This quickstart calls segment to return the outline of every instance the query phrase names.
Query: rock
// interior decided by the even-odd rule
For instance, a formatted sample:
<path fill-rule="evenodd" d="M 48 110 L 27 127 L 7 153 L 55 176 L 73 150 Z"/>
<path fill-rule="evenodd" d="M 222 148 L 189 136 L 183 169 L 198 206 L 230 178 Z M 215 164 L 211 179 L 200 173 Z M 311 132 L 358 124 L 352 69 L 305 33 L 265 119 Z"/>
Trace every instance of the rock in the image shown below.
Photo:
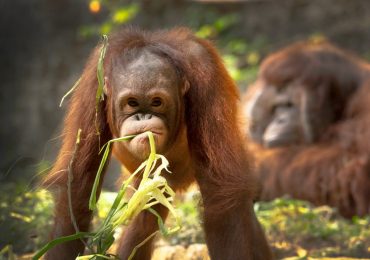
<path fill-rule="evenodd" d="M 157 247 L 154 251 L 152 258 L 152 260 L 183 260 L 187 259 L 186 256 L 186 250 L 183 246 L 177 245 L 175 246 L 163 246 Z"/>
<path fill-rule="evenodd" d="M 208 254 L 208 250 L 206 245 L 204 244 L 193 244 L 189 246 L 186 251 L 186 260 L 209 260 L 210 258 Z"/>

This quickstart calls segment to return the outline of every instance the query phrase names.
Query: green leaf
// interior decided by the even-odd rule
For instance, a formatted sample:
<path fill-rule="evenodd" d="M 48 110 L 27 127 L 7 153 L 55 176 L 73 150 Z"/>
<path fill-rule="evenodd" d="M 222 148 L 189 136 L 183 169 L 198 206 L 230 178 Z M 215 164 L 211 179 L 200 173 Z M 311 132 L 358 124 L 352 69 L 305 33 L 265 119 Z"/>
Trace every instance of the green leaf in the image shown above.
<path fill-rule="evenodd" d="M 59 107 L 61 107 L 63 103 L 65 98 L 71 94 L 77 87 L 79 84 L 81 80 L 81 76 L 75 83 L 71 89 L 62 97 Z"/>
<path fill-rule="evenodd" d="M 40 258 L 42 256 L 49 250 L 55 246 L 59 244 L 74 240 L 81 239 L 94 235 L 93 233 L 85 232 L 78 232 L 78 233 L 68 236 L 60 237 L 53 240 L 48 243 L 41 249 L 32 257 L 32 260 L 36 260 Z"/>
<path fill-rule="evenodd" d="M 134 5 L 132 5 L 128 7 L 123 7 L 115 11 L 115 12 L 113 15 L 112 19 L 114 23 L 121 24 L 128 22 L 130 20 L 135 17 L 139 10 L 138 5 L 132 4 Z"/>
<path fill-rule="evenodd" d="M 103 46 L 102 46 L 99 58 L 97 67 L 97 71 L 98 87 L 96 95 L 96 104 L 97 104 L 102 100 L 104 100 L 103 87 L 104 89 L 104 60 L 108 43 L 108 37 L 107 35 L 103 35 Z"/>

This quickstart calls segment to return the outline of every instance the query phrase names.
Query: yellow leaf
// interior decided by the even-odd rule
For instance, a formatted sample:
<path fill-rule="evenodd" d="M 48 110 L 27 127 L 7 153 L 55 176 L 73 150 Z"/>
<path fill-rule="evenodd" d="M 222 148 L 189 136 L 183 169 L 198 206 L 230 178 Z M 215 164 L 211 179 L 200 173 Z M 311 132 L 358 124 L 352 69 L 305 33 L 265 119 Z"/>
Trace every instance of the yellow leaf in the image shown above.
<path fill-rule="evenodd" d="M 300 257 L 304 257 L 308 255 L 308 251 L 303 248 L 299 247 L 298 247 L 296 251 L 297 255 Z"/>

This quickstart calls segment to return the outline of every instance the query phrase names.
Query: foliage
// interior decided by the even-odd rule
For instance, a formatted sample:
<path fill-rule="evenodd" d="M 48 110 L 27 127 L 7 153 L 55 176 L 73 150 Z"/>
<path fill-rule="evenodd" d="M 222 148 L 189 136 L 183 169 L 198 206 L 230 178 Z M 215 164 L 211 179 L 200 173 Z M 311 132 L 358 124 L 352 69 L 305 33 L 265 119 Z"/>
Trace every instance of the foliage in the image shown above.
<path fill-rule="evenodd" d="M 94 12 L 91 7 L 93 4 L 94 6 L 98 5 L 97 12 L 101 12 L 100 11 L 102 5 L 106 10 L 108 14 L 106 20 L 102 23 L 96 23 L 98 24 L 84 26 L 80 28 L 80 34 L 84 37 L 90 37 L 94 35 L 103 35 L 107 34 L 119 26 L 127 23 L 134 18 L 137 14 L 139 10 L 139 5 L 136 3 L 122 3 L 122 1 L 108 1 L 110 0 L 101 1 L 91 0 L 90 3 L 90 11 Z"/>
<path fill-rule="evenodd" d="M 337 256 L 360 257 L 370 257 L 370 217 L 364 218 L 355 217 L 351 220 L 346 220 L 339 216 L 335 210 L 325 206 L 315 208 L 307 202 L 283 198 L 268 202 L 262 202 L 256 203 L 255 208 L 258 218 L 264 227 L 274 251 L 278 258 L 295 257 L 290 259 L 305 259 L 309 257 L 333 257 Z M 7 245 L 12 245 L 15 252 L 29 252 L 39 247 L 43 243 L 51 226 L 52 204 L 51 196 L 45 190 L 30 191 L 26 185 L 5 184 L 0 186 L 0 230 L 1 234 L 9 234 L 5 236 L 0 236 L 1 250 Z M 166 239 L 170 245 L 179 244 L 186 246 L 191 244 L 204 242 L 204 237 L 199 210 L 199 193 L 192 192 L 184 195 L 184 197 L 175 201 L 178 216 L 183 224 L 180 232 L 169 235 Z M 112 192 L 103 192 L 99 201 L 97 214 L 94 220 L 94 226 L 99 226 L 106 219 L 112 203 L 118 193 Z M 170 218 L 168 225 L 172 225 L 175 221 Z"/>
<path fill-rule="evenodd" d="M 181 228 L 180 232 L 172 233 L 167 235 L 165 239 L 169 244 L 174 245 L 179 245 L 187 246 L 191 244 L 198 243 L 204 243 L 204 235 L 202 229 L 202 225 L 200 218 L 201 213 L 198 212 L 202 210 L 200 206 L 200 193 L 195 191 L 189 192 L 179 197 L 175 198 L 174 207 L 176 208 L 177 216 L 181 221 Z M 93 221 L 95 227 L 101 224 L 107 216 L 113 200 L 116 195 L 116 192 L 106 192 L 106 191 L 101 194 L 98 204 L 98 210 Z M 176 219 L 171 216 L 167 220 L 167 226 L 175 226 L 177 221 Z"/>
<path fill-rule="evenodd" d="M 153 135 L 149 132 L 148 134 L 151 150 L 148 160 L 143 163 L 123 184 L 118 193 L 103 223 L 94 235 L 92 239 L 92 244 L 98 245 L 97 254 L 107 255 L 107 251 L 114 242 L 114 232 L 121 224 L 126 225 L 143 210 L 148 210 L 158 217 L 158 221 L 161 233 L 165 235 L 175 232 L 180 228 L 179 219 L 171 203 L 174 193 L 167 183 L 165 179 L 160 175 L 162 170 L 167 170 L 168 164 L 167 160 L 162 156 L 156 154 Z M 175 217 L 176 221 L 175 228 L 167 230 L 160 216 L 151 207 L 157 204 L 161 204 L 169 209 L 171 215 Z M 139 186 L 127 202 L 124 198 L 127 188 L 132 185 L 134 179 L 143 169 L 143 175 Z M 118 139 L 114 139 L 107 143 L 106 149 L 104 155 L 109 154 L 109 146 L 112 142 L 121 141 L 122 137 Z M 95 200 L 90 200 L 90 208 L 94 208 Z M 154 168 L 160 158 L 161 164 L 156 168 Z M 91 198 L 95 195 L 93 190 Z M 103 160 L 101 166 L 106 162 Z M 147 239 L 153 236 L 151 234 Z M 136 247 L 133 253 L 135 253 Z M 142 244 L 146 241 L 145 239 Z M 99 174 L 97 174 L 97 179 Z M 157 233 L 156 231 L 153 235 Z"/>
<path fill-rule="evenodd" d="M 347 257 L 370 258 L 370 217 L 361 218 L 355 217 L 350 220 L 345 219 L 338 214 L 335 209 L 330 208 L 326 206 L 314 207 L 307 202 L 285 198 L 280 198 L 270 202 L 259 202 L 255 204 L 255 210 L 260 221 L 264 228 L 277 259 L 289 257 L 289 259 L 308 259 L 308 257 L 334 257 L 343 256 Z M 187 246 L 196 243 L 205 243 L 199 211 L 199 206 L 200 194 L 192 192 L 175 202 L 178 214 L 182 221 L 182 228 L 180 232 L 166 237 L 166 243 L 173 245 L 180 245 Z"/>
<path fill-rule="evenodd" d="M 271 202 L 257 203 L 255 207 L 259 220 L 263 225 L 272 244 L 278 256 L 316 257 L 337 256 L 366 257 L 370 257 L 370 217 L 364 218 L 355 217 L 351 220 L 344 219 L 333 209 L 326 206 L 314 207 L 307 202 L 284 198 L 280 198 Z"/>
<path fill-rule="evenodd" d="M 198 191 L 193 190 L 185 194 L 177 196 L 173 204 L 176 209 L 178 219 L 181 219 L 181 228 L 180 232 L 173 232 L 164 237 L 166 242 L 171 245 L 181 245 L 186 246 L 197 243 L 204 243 L 205 240 L 200 217 L 202 209 L 200 201 L 201 201 L 200 194 Z M 98 210 L 93 221 L 95 227 L 104 221 L 105 217 L 106 218 L 112 203 L 112 199 L 116 196 L 116 192 L 102 192 L 101 196 L 98 203 Z M 175 226 L 177 221 L 179 221 L 171 216 L 167 220 L 167 226 Z"/>
<path fill-rule="evenodd" d="M 7 245 L 11 245 L 15 252 L 29 252 L 33 251 L 46 241 L 45 240 L 48 236 L 48 230 L 51 225 L 52 205 L 52 200 L 51 195 L 44 190 L 30 190 L 30 187 L 24 183 L 6 183 L 0 185 L 0 234 L 4 234 L 0 236 L 0 250 Z"/>
<path fill-rule="evenodd" d="M 254 81 L 257 75 L 258 66 L 264 51 L 268 46 L 266 40 L 262 37 L 257 37 L 254 39 L 249 41 L 243 38 L 237 36 L 232 28 L 237 27 L 240 20 L 240 14 L 235 14 L 220 15 L 211 11 L 207 11 L 200 17 L 209 17 L 203 23 L 199 23 L 192 27 L 194 28 L 198 37 L 205 38 L 214 41 L 216 40 L 217 45 L 221 52 L 226 66 L 232 78 L 237 82 L 241 89 L 245 89 L 247 85 Z"/>
<path fill-rule="evenodd" d="M 211 8 L 203 8 L 188 6 L 185 12 L 187 18 L 186 25 L 193 29 L 198 37 L 208 39 L 215 42 L 220 50 L 228 70 L 233 79 L 237 82 L 241 89 L 245 89 L 247 85 L 254 81 L 256 77 L 259 63 L 263 54 L 268 47 L 266 39 L 259 36 L 251 40 L 247 40 L 238 36 L 233 28 L 237 27 L 241 19 L 240 14 L 233 13 L 229 14 L 221 14 L 217 11 Z M 143 8 L 143 1 L 137 1 L 133 4 L 128 1 L 98 1 L 94 0 L 90 2 L 99 2 L 107 12 L 107 17 L 102 23 L 93 25 L 86 26 L 81 28 L 81 36 L 88 37 L 94 35 L 98 35 L 107 34 L 118 27 L 124 24 L 129 24 L 140 12 L 140 8 Z"/>
<path fill-rule="evenodd" d="M 122 184 L 107 215 L 95 232 L 79 232 L 72 211 L 71 218 L 77 232 L 69 236 L 59 237 L 48 243 L 36 253 L 33 259 L 38 259 L 49 250 L 58 244 L 82 238 L 90 238 L 86 245 L 92 253 L 90 255 L 77 257 L 76 259 L 116 259 L 117 257 L 108 252 L 115 240 L 114 236 L 117 229 L 122 225 L 127 225 L 142 211 L 147 210 L 153 214 L 158 218 L 158 224 L 161 233 L 166 236 L 180 229 L 180 221 L 172 204 L 174 192 L 169 186 L 165 178 L 161 176 L 162 170 L 167 170 L 168 162 L 164 156 L 156 154 L 154 138 L 152 132 L 146 132 L 149 138 L 150 152 L 148 159 L 141 164 L 133 174 Z M 135 136 L 127 136 L 111 140 L 101 148 L 104 152 L 96 177 L 92 190 L 89 203 L 90 210 L 96 210 L 96 194 L 100 179 L 100 176 L 110 152 L 110 147 L 113 142 L 125 141 Z M 169 229 L 166 228 L 160 216 L 152 207 L 158 204 L 160 204 L 167 208 L 176 221 L 174 227 Z M 156 231 L 135 247 L 129 258 L 133 257 L 137 249 L 159 232 Z M 135 190 L 133 183 L 136 177 L 142 173 L 141 180 L 139 185 Z M 133 194 L 127 201 L 125 197 L 127 189 L 133 189 Z M 79 143 L 79 134 L 77 135 L 76 148 Z"/>
<path fill-rule="evenodd" d="M 281 46 L 282 43 L 279 43 L 269 40 L 263 35 L 257 32 L 253 38 L 246 39 L 243 32 L 243 21 L 242 17 L 243 13 L 236 11 L 229 10 L 227 11 L 216 8 L 211 5 L 195 4 L 180 4 L 184 9 L 181 13 L 184 18 L 179 24 L 187 26 L 193 29 L 197 36 L 211 40 L 216 44 L 224 59 L 227 69 L 242 91 L 246 89 L 256 78 L 258 70 L 258 66 L 264 56 L 270 52 L 273 46 Z M 135 20 L 135 25 L 140 26 L 143 19 L 140 12 L 146 8 L 154 7 L 150 5 L 146 5 L 148 1 L 144 0 L 131 1 L 131 0 L 114 1 L 104 0 L 92 0 L 89 2 L 99 2 L 105 11 L 103 22 L 82 28 L 82 35 L 86 36 L 106 34 L 124 24 L 130 24 Z M 171 6 L 170 1 L 166 1 L 162 3 L 157 3 L 155 10 L 151 10 L 152 20 L 157 15 L 166 15 L 160 11 L 164 11 L 166 5 Z M 314 31 L 309 35 L 305 34 L 308 40 L 316 42 L 326 40 L 326 36 L 319 31 Z M 364 54 L 364 58 L 370 59 L 370 52 Z M 146 20 L 151 19 L 146 17 Z M 170 22 L 175 24 L 175 21 Z"/>
<path fill-rule="evenodd" d="M 202 211 L 201 198 L 200 192 L 192 191 L 183 195 L 181 199 L 177 199 L 174 204 L 178 212 L 178 216 L 182 221 L 182 228 L 180 232 L 172 234 L 166 238 L 168 242 L 172 245 L 181 245 L 186 246 L 197 243 L 204 243 L 205 240 L 200 216 Z"/>

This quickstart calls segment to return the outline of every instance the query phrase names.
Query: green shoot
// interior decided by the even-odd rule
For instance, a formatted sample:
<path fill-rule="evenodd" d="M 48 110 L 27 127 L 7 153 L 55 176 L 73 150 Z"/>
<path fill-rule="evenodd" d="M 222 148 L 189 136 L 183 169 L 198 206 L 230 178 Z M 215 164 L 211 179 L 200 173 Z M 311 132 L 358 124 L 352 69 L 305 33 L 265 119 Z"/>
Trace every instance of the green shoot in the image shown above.
<path fill-rule="evenodd" d="M 96 95 L 96 104 L 97 104 L 102 100 L 104 100 L 103 87 L 104 89 L 104 60 L 108 43 L 108 39 L 107 35 L 103 35 L 103 46 L 102 46 L 99 58 L 97 67 L 97 71 L 98 87 Z"/>
<path fill-rule="evenodd" d="M 95 115 L 95 124 L 96 132 L 99 137 L 99 148 L 100 146 L 100 133 L 98 121 L 99 108 L 99 104 L 104 98 L 104 60 L 108 43 L 108 39 L 107 35 L 103 35 L 103 45 L 101 49 L 99 58 L 97 66 L 97 73 L 98 85 L 96 93 Z"/>
<path fill-rule="evenodd" d="M 91 210 L 95 210 L 96 208 L 96 197 L 97 189 L 99 185 L 100 179 L 101 174 L 104 168 L 104 166 L 107 160 L 110 153 L 110 145 L 114 142 L 125 141 L 133 138 L 135 136 L 126 136 L 119 138 L 113 139 L 109 141 L 101 148 L 100 153 L 101 153 L 103 149 L 105 149 L 101 162 L 99 166 L 98 170 L 93 186 L 89 202 L 89 209 Z"/>
<path fill-rule="evenodd" d="M 71 89 L 62 97 L 59 107 L 62 107 L 62 105 L 66 97 L 67 97 L 76 89 L 79 84 L 81 80 L 81 76 L 75 83 Z"/>
<path fill-rule="evenodd" d="M 72 235 L 58 238 L 57 238 L 53 240 L 48 243 L 32 257 L 32 260 L 36 260 L 38 259 L 45 254 L 48 250 L 57 245 L 63 243 L 70 241 L 74 241 L 73 240 L 86 238 L 87 236 L 91 236 L 91 234 L 87 232 L 79 232 Z"/>
<path fill-rule="evenodd" d="M 148 159 L 140 165 L 136 171 L 123 183 L 109 212 L 105 220 L 92 239 L 91 245 L 97 245 L 97 253 L 106 255 L 107 251 L 114 241 L 113 235 L 115 230 L 121 225 L 128 225 L 142 210 L 148 210 L 156 216 L 157 216 L 160 230 L 163 235 L 170 234 L 180 229 L 180 221 L 174 208 L 171 203 L 175 193 L 168 185 L 166 179 L 160 176 L 162 170 L 168 170 L 168 161 L 164 156 L 156 154 L 154 138 L 152 132 L 147 132 L 149 138 L 150 152 Z M 176 222 L 176 226 L 168 230 L 164 227 L 162 218 L 151 207 L 158 204 L 161 204 L 169 209 L 170 213 L 175 217 Z M 123 199 L 128 187 L 133 183 L 134 177 L 143 171 L 142 179 L 138 187 L 128 201 Z M 102 170 L 104 166 L 106 158 L 104 155 L 108 156 L 111 142 L 124 141 L 134 137 L 132 136 L 114 139 L 108 142 L 102 149 L 106 148 L 99 169 Z M 96 206 L 96 194 L 92 192 L 89 206 L 94 210 Z M 155 232 L 134 248 L 132 256 L 139 247 L 158 232 Z M 98 173 L 94 184 L 99 185 Z M 155 168 L 160 159 L 161 163 Z"/>
<path fill-rule="evenodd" d="M 77 138 L 75 145 L 74 151 L 68 167 L 68 181 L 67 185 L 68 201 L 69 211 L 71 218 L 72 223 L 76 232 L 79 232 L 78 227 L 72 208 L 72 198 L 71 194 L 72 194 L 71 190 L 73 179 L 72 165 L 73 165 L 75 158 L 75 156 L 78 150 L 80 142 L 81 129 L 78 129 Z"/>
<path fill-rule="evenodd" d="M 87 244 L 88 248 L 92 249 L 94 253 L 87 256 L 80 256 L 75 259 L 94 259 L 98 258 L 111 259 L 117 259 L 117 257 L 107 252 L 114 242 L 114 233 L 117 228 L 122 225 L 127 225 L 142 211 L 147 210 L 156 216 L 158 220 L 159 230 L 153 233 L 136 246 L 130 255 L 129 260 L 133 257 L 138 248 L 147 242 L 159 232 L 166 236 L 180 230 L 180 219 L 171 203 L 175 193 L 169 186 L 165 178 L 161 176 L 163 170 L 168 170 L 169 163 L 165 157 L 156 153 L 154 138 L 152 132 L 147 132 L 149 140 L 150 149 L 150 153 L 147 160 L 143 162 L 131 176 L 124 182 L 119 190 L 108 214 L 101 226 L 94 232 L 78 232 L 74 235 L 58 238 L 50 242 L 41 249 L 32 259 L 37 260 L 51 248 L 58 244 L 76 239 L 91 238 Z M 102 148 L 100 152 L 104 151 L 103 155 L 96 177 L 91 194 L 89 204 L 89 208 L 93 210 L 96 209 L 96 195 L 103 169 L 110 152 L 110 147 L 113 142 L 127 141 L 135 136 L 126 136 L 121 138 L 113 139 L 106 143 Z M 158 213 L 150 207 L 161 204 L 169 209 L 171 215 L 175 218 L 176 226 L 168 229 L 166 228 L 162 219 Z M 132 186 L 135 177 L 142 172 L 142 178 L 137 188 L 129 199 L 125 201 L 125 195 L 128 187 Z M 75 145 L 79 145 L 79 134 Z"/>

